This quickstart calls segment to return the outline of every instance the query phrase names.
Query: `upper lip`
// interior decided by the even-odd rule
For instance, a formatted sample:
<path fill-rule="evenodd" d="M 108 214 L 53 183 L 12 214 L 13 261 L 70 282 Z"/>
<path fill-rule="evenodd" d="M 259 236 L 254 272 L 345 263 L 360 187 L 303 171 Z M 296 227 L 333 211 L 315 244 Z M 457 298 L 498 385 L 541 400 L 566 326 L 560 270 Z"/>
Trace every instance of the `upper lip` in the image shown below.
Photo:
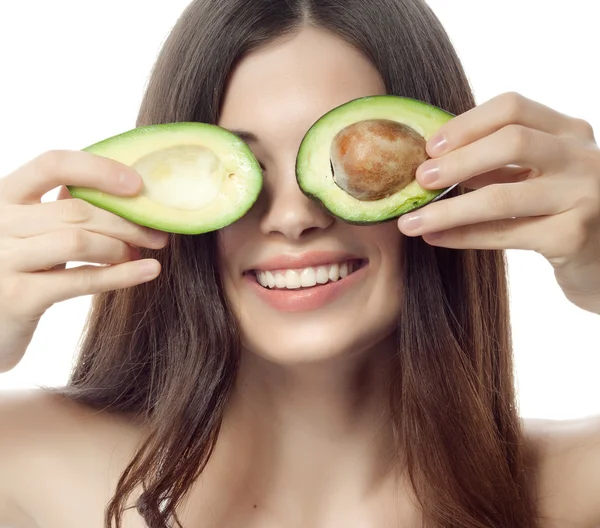
<path fill-rule="evenodd" d="M 299 269 L 345 262 L 351 260 L 365 260 L 360 257 L 351 253 L 339 251 L 313 251 L 295 254 L 282 254 L 260 261 L 248 269 L 248 271 L 271 271 L 283 269 Z"/>

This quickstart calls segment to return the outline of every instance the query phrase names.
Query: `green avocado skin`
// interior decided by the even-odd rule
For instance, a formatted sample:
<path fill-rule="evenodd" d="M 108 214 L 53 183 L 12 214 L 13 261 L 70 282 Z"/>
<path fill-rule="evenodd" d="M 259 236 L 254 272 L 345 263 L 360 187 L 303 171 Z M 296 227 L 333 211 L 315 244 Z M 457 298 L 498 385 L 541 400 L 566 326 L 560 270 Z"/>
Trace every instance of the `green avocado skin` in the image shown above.
<path fill-rule="evenodd" d="M 455 116 L 438 107 L 410 98 L 392 95 L 378 95 L 359 98 L 338 106 L 320 118 L 304 136 L 299 149 L 296 162 L 296 177 L 299 187 L 305 195 L 323 207 L 332 215 L 354 225 L 369 225 L 387 222 L 409 212 L 425 206 L 448 189 L 430 190 L 424 189 L 415 180 L 402 190 L 386 198 L 374 201 L 361 201 L 349 195 L 335 184 L 332 175 L 330 161 L 330 149 L 332 141 L 336 134 L 347 126 L 360 121 L 375 119 L 395 120 L 413 128 L 427 141 L 441 126 Z"/>
<path fill-rule="evenodd" d="M 402 209 L 375 220 L 358 220 L 348 219 L 331 211 L 327 206 L 325 202 L 315 196 L 305 192 L 304 194 L 313 201 L 317 203 L 323 210 L 348 224 L 359 226 L 366 226 L 387 223 L 398 218 L 403 215 L 420 208 L 428 204 L 444 191 L 442 188 L 441 190 L 437 190 L 426 196 L 418 197 L 412 202 L 404 202 Z"/>
<path fill-rule="evenodd" d="M 196 209 L 167 206 L 142 194 L 132 197 L 114 196 L 96 189 L 70 185 L 66 187 L 71 195 L 140 225 L 167 232 L 192 235 L 214 231 L 231 224 L 246 214 L 258 198 L 263 182 L 260 165 L 247 144 L 236 135 L 216 125 L 194 122 L 179 122 L 139 127 L 96 143 L 81 150 L 115 160 L 131 167 L 146 155 L 172 147 L 189 146 L 207 147 L 215 152 L 229 173 L 235 176 L 235 182 L 217 196 L 213 203 Z M 182 198 L 190 189 L 180 188 L 174 181 L 168 188 L 168 192 L 176 197 L 179 191 Z"/>

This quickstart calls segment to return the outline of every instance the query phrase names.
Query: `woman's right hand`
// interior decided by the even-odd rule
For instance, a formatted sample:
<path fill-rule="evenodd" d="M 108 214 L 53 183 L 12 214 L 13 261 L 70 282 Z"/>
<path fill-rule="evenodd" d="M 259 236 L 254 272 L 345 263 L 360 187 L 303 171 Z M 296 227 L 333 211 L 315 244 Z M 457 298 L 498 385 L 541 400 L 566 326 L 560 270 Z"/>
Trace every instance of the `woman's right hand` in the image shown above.
<path fill-rule="evenodd" d="M 74 297 L 129 287 L 157 278 L 161 265 L 154 259 L 139 260 L 139 252 L 136 247 L 159 249 L 167 245 L 168 235 L 133 223 L 79 199 L 71 198 L 66 187 L 62 187 L 57 201 L 40 202 L 44 194 L 60 186 L 71 185 L 93 188 L 113 195 L 136 196 L 142 188 L 142 179 L 133 169 L 113 160 L 82 151 L 50 151 L 36 158 L 0 180 L 0 372 L 5 372 L 16 366 L 23 356 L 42 315 L 53 304 Z M 73 261 L 108 265 L 104 266 L 85 265 L 66 269 L 66 263 Z"/>

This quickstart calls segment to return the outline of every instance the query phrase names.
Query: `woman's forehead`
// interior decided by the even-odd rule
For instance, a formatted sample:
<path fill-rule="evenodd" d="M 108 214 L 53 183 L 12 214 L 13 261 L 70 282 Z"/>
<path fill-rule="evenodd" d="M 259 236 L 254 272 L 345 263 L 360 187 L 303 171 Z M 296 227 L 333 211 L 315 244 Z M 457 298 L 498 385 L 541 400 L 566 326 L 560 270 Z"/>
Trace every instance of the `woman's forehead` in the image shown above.
<path fill-rule="evenodd" d="M 385 87 L 377 70 L 361 52 L 338 37 L 323 30 L 307 27 L 288 37 L 248 54 L 233 71 L 224 95 L 220 123 L 225 128 L 243 129 L 261 136 L 260 130 L 272 129 L 275 124 L 286 120 L 289 127 L 298 126 L 306 130 L 322 115 L 333 108 L 355 98 L 385 93 Z"/>

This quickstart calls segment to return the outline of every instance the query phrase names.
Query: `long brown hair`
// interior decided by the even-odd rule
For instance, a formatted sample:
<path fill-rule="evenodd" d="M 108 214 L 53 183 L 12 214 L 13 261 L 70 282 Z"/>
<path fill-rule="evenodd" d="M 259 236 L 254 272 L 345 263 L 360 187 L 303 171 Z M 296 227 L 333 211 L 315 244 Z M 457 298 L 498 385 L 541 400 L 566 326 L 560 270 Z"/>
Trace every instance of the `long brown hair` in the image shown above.
<path fill-rule="evenodd" d="M 422 509 L 424 526 L 474 528 L 534 528 L 537 524 L 534 486 L 515 398 L 504 253 L 497 251 L 450 250 L 428 246 L 419 237 L 405 240 L 403 304 L 398 327 L 399 342 L 390 401 L 394 423 L 414 489 Z M 150 528 L 166 528 L 172 518 L 181 527 L 175 510 L 206 465 L 214 447 L 238 367 L 240 341 L 235 318 L 229 309 L 218 272 L 216 235 L 174 236 L 165 250 L 142 252 L 160 259 L 164 268 L 158 280 L 132 288 L 95 296 L 79 355 L 68 385 L 58 392 L 96 408 L 136 415 L 149 434 L 121 477 L 106 512 L 105 526 L 120 528 L 127 499 L 140 487 L 143 491 L 134 504 Z M 136 125 L 185 121 L 217 123 L 224 90 L 232 69 L 245 54 L 308 23 L 328 30 L 361 49 L 380 71 L 389 93 L 424 100 L 458 115 L 474 106 L 473 96 L 460 62 L 442 26 L 424 0 L 194 0 L 184 12 L 163 47 L 149 81 Z"/>

